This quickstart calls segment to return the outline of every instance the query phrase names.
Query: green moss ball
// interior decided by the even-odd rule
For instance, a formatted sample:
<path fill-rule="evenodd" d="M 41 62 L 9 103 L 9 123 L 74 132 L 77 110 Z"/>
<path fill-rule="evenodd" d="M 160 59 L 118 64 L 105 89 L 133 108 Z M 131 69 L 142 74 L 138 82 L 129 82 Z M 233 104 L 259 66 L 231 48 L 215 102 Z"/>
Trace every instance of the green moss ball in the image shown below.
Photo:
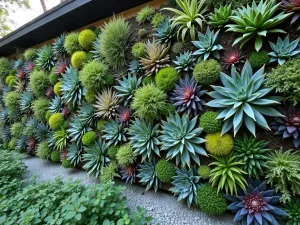
<path fill-rule="evenodd" d="M 206 165 L 203 165 L 199 167 L 198 171 L 198 175 L 203 179 L 209 179 L 210 174 L 211 170 L 210 167 Z"/>
<path fill-rule="evenodd" d="M 53 88 L 55 95 L 61 95 L 61 86 L 62 82 L 57 82 L 54 86 L 54 90 Z"/>
<path fill-rule="evenodd" d="M 66 49 L 67 53 L 71 55 L 72 54 L 77 51 L 80 51 L 82 49 L 80 45 L 78 40 L 79 34 L 77 33 L 71 32 L 73 33 L 68 34 L 65 39 L 64 44 L 64 48 Z"/>
<path fill-rule="evenodd" d="M 8 86 L 11 80 L 15 80 L 16 76 L 15 78 L 15 75 L 10 75 L 5 78 L 5 82 Z"/>
<path fill-rule="evenodd" d="M 142 84 L 143 86 L 147 85 L 151 83 L 153 83 L 153 81 L 152 77 L 148 76 L 146 77 L 144 77 L 142 81 Z"/>
<path fill-rule="evenodd" d="M 30 60 L 34 60 L 36 57 L 37 53 L 37 49 L 33 48 L 31 48 L 27 49 L 24 53 L 24 57 L 26 61 Z"/>
<path fill-rule="evenodd" d="M 154 28 L 158 28 L 163 21 L 164 21 L 165 17 L 164 15 L 160 13 L 156 13 L 153 17 L 151 21 L 151 25 L 152 24 Z"/>
<path fill-rule="evenodd" d="M 170 183 L 172 180 L 172 176 L 173 178 L 176 174 L 175 164 L 174 166 L 174 164 L 166 160 L 162 160 L 158 161 L 155 167 L 156 174 L 158 178 L 161 182 L 168 183 Z"/>
<path fill-rule="evenodd" d="M 45 160 L 49 159 L 50 153 L 50 151 L 48 143 L 45 141 L 44 141 L 40 143 L 37 148 L 37 153 L 36 155 L 40 158 L 44 160 Z"/>
<path fill-rule="evenodd" d="M 85 145 L 89 145 L 95 142 L 96 138 L 97 138 L 97 134 L 93 131 L 89 131 L 83 135 L 82 138 L 82 143 Z"/>
<path fill-rule="evenodd" d="M 47 110 L 49 111 L 46 112 L 45 119 L 48 121 L 51 115 L 52 115 L 51 111 Z"/>
<path fill-rule="evenodd" d="M 22 136 L 23 132 L 24 125 L 22 123 L 18 122 L 17 122 L 11 125 L 11 135 L 14 137 L 18 138 Z"/>
<path fill-rule="evenodd" d="M 91 103 L 95 103 L 96 99 L 96 95 L 95 91 L 87 89 L 85 94 L 85 98 L 87 102 Z"/>
<path fill-rule="evenodd" d="M 32 71 L 30 77 L 30 86 L 35 96 L 38 97 L 44 96 L 47 88 L 50 84 L 49 78 L 48 74 L 44 71 Z"/>
<path fill-rule="evenodd" d="M 204 185 L 200 187 L 197 193 L 197 197 L 198 207 L 202 210 L 209 215 L 213 216 L 217 216 L 221 215 L 226 212 L 227 206 L 226 200 L 222 194 L 217 192 L 217 189 L 210 186 L 210 184 L 204 184 Z"/>
<path fill-rule="evenodd" d="M 51 153 L 51 157 L 50 157 L 53 162 L 60 162 L 60 152 L 58 151 L 54 151 Z"/>
<path fill-rule="evenodd" d="M 79 34 L 78 40 L 81 47 L 87 51 L 91 50 L 92 48 L 93 42 L 95 41 L 96 37 L 95 33 L 91 30 L 88 29 L 81 31 Z"/>
<path fill-rule="evenodd" d="M 97 122 L 97 129 L 98 131 L 102 131 L 104 127 L 104 126 L 107 122 L 107 120 L 101 119 Z"/>
<path fill-rule="evenodd" d="M 72 66 L 78 69 L 79 71 L 83 66 L 83 65 L 86 60 L 87 56 L 86 52 L 82 51 L 76 51 L 76 52 L 72 54 L 71 61 Z"/>
<path fill-rule="evenodd" d="M 218 133 L 213 133 L 209 134 L 205 137 L 206 141 L 205 143 L 206 149 L 207 151 L 213 155 L 218 156 L 225 156 L 231 153 L 231 152 L 233 148 L 233 141 L 232 137 L 228 134 L 223 134 L 221 137 L 221 132 L 216 132 Z"/>
<path fill-rule="evenodd" d="M 9 87 L 14 87 L 15 83 L 16 85 L 17 80 L 18 79 L 14 78 L 10 80 L 8 84 Z"/>
<path fill-rule="evenodd" d="M 46 115 L 47 112 L 50 105 L 50 101 L 48 99 L 44 98 L 39 98 L 33 102 L 32 109 L 34 111 L 34 115 L 38 120 L 45 121 Z"/>
<path fill-rule="evenodd" d="M 182 52 L 185 46 L 184 42 L 176 42 L 172 47 L 172 49 L 171 49 L 173 53 L 178 54 Z"/>
<path fill-rule="evenodd" d="M 15 150 L 15 149 L 17 145 L 17 140 L 19 139 L 15 138 L 13 138 L 9 141 L 8 148 L 11 150 Z"/>
<path fill-rule="evenodd" d="M 215 118 L 219 117 L 218 116 L 218 113 L 210 111 L 206 112 L 200 117 L 200 127 L 207 133 L 215 133 L 222 130 L 222 124 L 221 120 Z"/>
<path fill-rule="evenodd" d="M 221 70 L 221 66 L 220 65 L 216 60 L 212 59 L 208 60 L 206 60 L 199 63 L 195 66 L 193 74 L 194 77 L 200 84 L 209 85 L 217 81 L 219 78 Z"/>
<path fill-rule="evenodd" d="M 128 166 L 134 163 L 135 159 L 136 159 L 136 155 L 131 146 L 129 145 L 131 144 L 126 144 L 122 146 L 121 146 L 118 151 L 116 155 L 116 158 L 119 164 L 123 166 Z"/>
<path fill-rule="evenodd" d="M 145 29 L 140 29 L 138 32 L 139 37 L 142 39 L 146 37 L 148 33 L 149 32 Z"/>
<path fill-rule="evenodd" d="M 137 57 L 137 59 L 142 57 L 144 56 L 146 51 L 146 47 L 145 43 L 141 42 L 137 42 L 139 43 L 135 43 L 132 48 L 132 54 L 136 59 Z"/>
<path fill-rule="evenodd" d="M 250 63 L 253 68 L 260 68 L 266 64 L 268 64 L 270 60 L 270 58 L 268 54 L 269 53 L 265 51 L 262 51 L 258 52 L 253 52 L 250 57 L 249 60 Z"/>
<path fill-rule="evenodd" d="M 62 166 L 67 169 L 67 168 L 71 168 L 72 166 L 70 160 L 69 160 L 65 158 L 65 159 L 62 160 Z"/>
<path fill-rule="evenodd" d="M 120 147 L 121 146 L 111 146 L 108 150 L 108 155 L 111 160 L 115 160 L 116 158 L 116 156 Z"/>
<path fill-rule="evenodd" d="M 5 97 L 4 100 L 5 105 L 9 110 L 14 111 L 12 110 L 17 110 L 19 106 L 21 98 L 21 97 L 20 93 L 19 93 L 15 91 L 10 91 L 12 92 L 8 92 Z"/>
<path fill-rule="evenodd" d="M 58 78 L 59 78 L 57 74 L 53 73 L 52 72 L 49 76 L 49 81 L 51 85 L 53 85 L 57 83 L 58 82 Z"/>
<path fill-rule="evenodd" d="M 175 68 L 171 67 L 167 67 L 169 68 L 164 68 L 159 71 L 156 75 L 155 78 L 155 82 L 158 88 L 166 92 L 168 92 L 174 89 L 175 85 L 179 78 L 179 75 Z"/>
<path fill-rule="evenodd" d="M 62 114 L 60 113 L 55 113 L 51 115 L 48 122 L 49 122 L 49 126 L 54 130 L 58 130 L 60 128 L 64 121 L 64 118 Z"/>

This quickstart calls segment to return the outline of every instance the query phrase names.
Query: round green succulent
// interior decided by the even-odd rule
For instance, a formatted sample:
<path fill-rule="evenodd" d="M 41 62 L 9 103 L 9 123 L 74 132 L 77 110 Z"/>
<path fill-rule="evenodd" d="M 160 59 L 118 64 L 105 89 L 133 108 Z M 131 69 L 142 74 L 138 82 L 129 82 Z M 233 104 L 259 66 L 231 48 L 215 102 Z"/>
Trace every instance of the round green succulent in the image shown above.
<path fill-rule="evenodd" d="M 209 85 L 217 81 L 219 78 L 221 70 L 221 66 L 220 65 L 216 60 L 212 59 L 208 60 L 206 60 L 199 63 L 195 66 L 193 74 L 194 77 L 200 84 Z"/>
<path fill-rule="evenodd" d="M 11 134 L 13 137 L 20 138 L 22 136 L 23 132 L 24 125 L 21 122 L 17 122 L 11 125 Z"/>
<path fill-rule="evenodd" d="M 146 77 L 144 77 L 142 81 L 142 84 L 143 86 L 153 83 L 153 81 L 152 77 L 148 76 Z"/>
<path fill-rule="evenodd" d="M 62 160 L 62 166 L 67 169 L 68 168 L 72 168 L 72 164 L 71 164 L 70 160 L 69 160 L 66 158 Z"/>
<path fill-rule="evenodd" d="M 26 61 L 33 60 L 36 58 L 37 54 L 37 49 L 33 48 L 28 48 L 30 49 L 25 50 L 24 55 L 24 57 Z"/>
<path fill-rule="evenodd" d="M 44 96 L 47 88 L 50 84 L 49 78 L 46 72 L 41 70 L 41 71 L 34 70 L 31 74 L 30 77 L 30 86 L 34 95 L 37 97 L 39 97 Z"/>
<path fill-rule="evenodd" d="M 132 48 L 132 54 L 134 57 L 138 59 L 144 56 L 146 52 L 146 47 L 145 43 L 141 42 L 137 42 L 139 43 L 135 43 Z"/>
<path fill-rule="evenodd" d="M 53 73 L 52 72 L 49 76 L 49 81 L 51 85 L 53 85 L 57 83 L 58 82 L 58 78 L 59 78 L 57 74 Z"/>
<path fill-rule="evenodd" d="M 92 48 L 93 42 L 94 42 L 96 38 L 96 34 L 91 30 L 88 29 L 84 30 L 80 32 L 78 37 L 78 41 L 81 47 L 87 51 L 91 50 Z"/>
<path fill-rule="evenodd" d="M 39 120 L 44 121 L 46 117 L 46 114 L 50 105 L 50 101 L 48 99 L 44 98 L 39 98 L 33 102 L 32 109 L 34 113 L 34 116 Z"/>
<path fill-rule="evenodd" d="M 82 51 L 77 51 L 73 53 L 71 59 L 71 63 L 73 67 L 79 70 L 80 69 L 83 67 L 84 62 L 86 62 L 87 55 L 86 52 Z"/>
<path fill-rule="evenodd" d="M 218 113 L 211 111 L 207 111 L 209 112 L 205 112 L 200 118 L 200 127 L 202 128 L 204 132 L 209 133 L 215 133 L 221 131 L 222 127 L 222 123 L 221 120 L 217 119 L 218 115 Z"/>
<path fill-rule="evenodd" d="M 197 200 L 199 208 L 209 215 L 217 216 L 222 214 L 226 212 L 227 206 L 226 200 L 221 193 L 218 193 L 216 188 L 211 187 L 209 184 L 203 184 L 199 189 L 197 193 Z"/>
<path fill-rule="evenodd" d="M 164 68 L 160 70 L 159 71 L 156 75 L 155 78 L 155 82 L 158 88 L 166 92 L 168 92 L 174 89 L 175 85 L 175 84 L 179 79 L 179 75 L 176 70 L 176 69 L 172 67 L 167 67 L 169 68 Z"/>
<path fill-rule="evenodd" d="M 81 47 L 78 40 L 79 34 L 77 33 L 72 33 L 68 34 L 65 38 L 64 45 L 65 50 L 66 48 L 67 53 L 71 55 L 72 54 L 77 51 L 80 51 L 81 49 Z"/>
<path fill-rule="evenodd" d="M 211 170 L 209 166 L 205 165 L 201 165 L 203 166 L 200 166 L 198 170 L 198 174 L 200 177 L 201 178 L 206 180 L 209 179 L 210 173 Z"/>
<path fill-rule="evenodd" d="M 87 89 L 85 95 L 85 100 L 89 103 L 95 103 L 96 99 L 97 99 L 96 96 L 96 92 L 92 90 Z"/>
<path fill-rule="evenodd" d="M 268 54 L 268 52 L 264 51 L 260 51 L 258 52 L 253 52 L 250 57 L 249 59 L 250 65 L 251 63 L 252 68 L 260 68 L 266 64 L 268 64 L 270 60 L 270 58 Z"/>
<path fill-rule="evenodd" d="M 51 155 L 50 157 L 53 162 L 60 162 L 60 152 L 58 151 L 53 151 L 52 150 Z"/>
<path fill-rule="evenodd" d="M 37 152 L 36 155 L 40 158 L 44 160 L 48 160 L 50 156 L 50 152 L 49 145 L 47 142 L 48 141 L 44 141 L 40 143 L 37 148 Z"/>
<path fill-rule="evenodd" d="M 228 134 L 223 134 L 221 137 L 221 132 L 217 132 L 215 133 L 207 134 L 205 138 L 206 140 L 205 145 L 208 152 L 215 156 L 224 156 L 230 154 L 233 148 L 233 141 L 232 137 Z"/>
<path fill-rule="evenodd" d="M 183 42 L 176 42 L 172 47 L 172 49 L 171 49 L 173 53 L 177 54 L 176 55 L 182 52 L 185 46 L 185 43 Z"/>
<path fill-rule="evenodd" d="M 58 81 L 60 82 L 57 82 L 54 86 L 54 91 L 55 95 L 61 95 L 61 88 L 62 82 Z"/>
<path fill-rule="evenodd" d="M 136 153 L 135 153 L 130 145 L 131 144 L 126 144 L 122 146 L 121 146 L 118 151 L 116 155 L 117 162 L 121 165 L 123 166 L 127 166 L 133 164 L 136 158 Z"/>
<path fill-rule="evenodd" d="M 10 111 L 17 110 L 19 106 L 21 98 L 21 94 L 15 91 L 10 91 L 12 92 L 8 92 L 5 97 L 4 100 L 5 105 Z"/>
<path fill-rule="evenodd" d="M 108 150 L 108 155 L 110 159 L 115 160 L 116 158 L 116 156 L 120 147 L 121 146 L 111 146 Z"/>
<path fill-rule="evenodd" d="M 97 134 L 93 131 L 89 131 L 85 133 L 82 137 L 82 143 L 85 145 L 89 145 L 95 142 L 96 138 L 97 138 Z"/>
<path fill-rule="evenodd" d="M 168 183 L 170 183 L 172 180 L 172 176 L 173 178 L 176 174 L 176 172 L 175 165 L 169 161 L 165 160 L 162 160 L 158 161 L 155 167 L 156 174 L 158 178 L 161 182 Z"/>
<path fill-rule="evenodd" d="M 104 127 L 104 125 L 109 121 L 102 119 L 100 119 L 97 123 L 97 130 L 102 131 Z"/>
<path fill-rule="evenodd" d="M 49 122 L 49 126 L 54 130 L 58 130 L 60 128 L 64 121 L 64 118 L 62 114 L 60 113 L 55 113 L 51 115 L 48 122 Z"/>
<path fill-rule="evenodd" d="M 146 29 L 140 29 L 138 32 L 139 37 L 143 39 L 144 38 L 147 36 L 148 32 Z"/>

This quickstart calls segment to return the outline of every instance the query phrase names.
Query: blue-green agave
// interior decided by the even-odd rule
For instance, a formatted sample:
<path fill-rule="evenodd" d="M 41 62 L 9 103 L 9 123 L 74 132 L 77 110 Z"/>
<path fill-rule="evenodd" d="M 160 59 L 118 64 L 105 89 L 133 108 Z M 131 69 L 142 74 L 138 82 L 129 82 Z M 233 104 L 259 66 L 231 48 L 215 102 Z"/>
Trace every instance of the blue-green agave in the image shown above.
<path fill-rule="evenodd" d="M 45 45 L 45 46 L 38 50 L 37 55 L 36 61 L 35 61 L 37 66 L 42 70 L 50 71 L 53 66 L 55 65 L 56 61 L 56 56 L 55 56 L 51 46 L 49 45 Z"/>
<path fill-rule="evenodd" d="M 219 51 L 223 49 L 222 45 L 218 44 L 217 41 L 220 30 L 219 30 L 215 33 L 213 30 L 211 31 L 208 26 L 206 33 L 205 34 L 199 33 L 201 32 L 198 33 L 199 41 L 192 41 L 192 43 L 199 49 L 192 54 L 198 56 L 199 56 L 199 61 L 208 59 L 211 55 L 211 53 L 213 57 L 219 59 L 220 57 Z"/>
<path fill-rule="evenodd" d="M 101 55 L 101 44 L 100 35 L 98 35 L 98 36 L 94 42 L 93 43 L 93 47 L 92 45 L 93 49 L 90 51 L 93 55 L 93 57 L 95 60 L 99 60 L 99 61 L 103 59 L 103 57 Z"/>
<path fill-rule="evenodd" d="M 161 144 L 158 138 L 159 134 L 159 124 L 154 125 L 150 122 L 146 122 L 142 120 L 138 119 L 136 119 L 132 124 L 130 127 L 128 132 L 130 136 L 129 138 L 131 142 L 131 145 L 134 150 L 138 155 L 142 155 L 142 161 L 143 161 L 148 158 L 151 159 L 153 158 L 153 153 L 154 153 L 159 156 L 160 156 L 159 145 Z"/>
<path fill-rule="evenodd" d="M 72 142 L 80 143 L 81 140 L 83 135 L 87 132 L 91 130 L 92 129 L 86 126 L 85 125 L 78 116 L 77 116 L 73 118 L 71 123 L 70 124 L 70 128 L 67 130 Z"/>
<path fill-rule="evenodd" d="M 132 75 L 137 75 L 141 73 L 142 69 L 142 68 L 139 61 L 137 60 L 132 60 L 129 65 L 128 72 L 128 74 L 134 76 Z"/>
<path fill-rule="evenodd" d="M 244 123 L 249 131 L 255 136 L 256 134 L 256 124 L 263 128 L 270 130 L 264 115 L 274 117 L 283 116 L 277 111 L 269 106 L 280 103 L 283 98 L 278 96 L 267 96 L 272 90 L 272 88 L 266 88 L 264 84 L 266 80 L 265 78 L 264 67 L 260 68 L 254 75 L 250 64 L 247 60 L 240 74 L 237 71 L 235 67 L 232 67 L 231 76 L 221 73 L 220 77 L 223 86 L 210 86 L 215 90 L 208 93 L 214 100 L 207 103 L 207 106 L 220 109 L 220 113 L 217 119 L 223 119 L 224 121 L 222 129 L 222 135 L 233 128 L 234 130 L 234 135 L 236 135 L 243 123 Z"/>
<path fill-rule="evenodd" d="M 299 58 L 300 56 L 299 42 L 299 38 L 291 42 L 290 43 L 289 36 L 287 36 L 283 41 L 279 36 L 276 44 L 271 42 L 269 42 L 272 50 L 268 55 L 271 56 L 270 62 L 276 62 L 276 61 L 281 65 L 283 64 L 288 60 L 292 58 Z"/>
<path fill-rule="evenodd" d="M 55 113 L 59 113 L 61 110 L 63 106 L 63 103 L 61 97 L 57 96 L 54 99 L 53 98 L 49 107 L 49 112 L 50 110 L 51 114 Z"/>
<path fill-rule="evenodd" d="M 92 104 L 84 102 L 86 103 L 81 104 L 83 105 L 79 108 L 78 116 L 81 121 L 82 122 L 84 126 L 89 127 L 93 127 L 95 125 L 96 121 L 95 109 Z"/>
<path fill-rule="evenodd" d="M 112 145 L 116 146 L 116 145 L 124 143 L 127 139 L 125 135 L 127 128 L 125 128 L 123 124 L 119 124 L 116 120 L 112 120 L 110 121 L 104 125 L 103 132 L 104 133 L 103 138 L 108 141 L 108 146 Z"/>
<path fill-rule="evenodd" d="M 21 112 L 26 113 L 30 112 L 32 104 L 33 100 L 34 102 L 34 97 L 32 93 L 33 92 L 25 91 L 24 91 L 21 96 L 20 107 Z"/>
<path fill-rule="evenodd" d="M 142 164 L 139 165 L 137 170 L 138 170 L 139 174 L 138 172 L 137 177 L 141 179 L 140 180 L 139 182 L 146 186 L 146 191 L 152 188 L 153 187 L 156 193 L 161 184 L 158 178 L 157 177 L 155 169 L 156 162 L 154 158 L 152 160 L 146 161 Z"/>
<path fill-rule="evenodd" d="M 65 58 L 68 54 L 64 46 L 65 39 L 66 35 L 64 32 L 63 34 L 59 36 L 59 37 L 55 39 L 53 45 L 52 43 L 52 48 L 53 52 L 56 56 L 57 57 Z"/>
<path fill-rule="evenodd" d="M 189 115 L 186 114 L 181 117 L 177 113 L 174 115 L 170 115 L 167 119 L 167 121 L 162 121 L 163 126 L 162 129 L 162 135 L 159 137 L 162 143 L 161 151 L 168 151 L 167 158 L 176 158 L 176 164 L 178 165 L 181 163 L 184 168 L 186 166 L 191 167 L 191 159 L 200 165 L 200 159 L 199 155 L 207 156 L 206 151 L 199 145 L 205 142 L 205 140 L 199 137 L 202 131 L 197 125 L 198 121 L 198 115 L 191 120 L 190 121 Z"/>
<path fill-rule="evenodd" d="M 68 146 L 67 151 L 68 151 L 67 158 L 71 163 L 74 167 L 81 163 L 82 161 L 83 146 L 80 144 L 73 143 Z"/>
<path fill-rule="evenodd" d="M 188 51 L 183 53 L 182 54 L 181 52 L 179 56 L 176 56 L 176 60 L 173 60 L 173 61 L 176 65 L 175 69 L 179 72 L 188 72 L 194 69 L 196 59 L 194 57 L 192 52 Z"/>
<path fill-rule="evenodd" d="M 193 203 L 197 204 L 197 191 L 201 184 L 200 183 L 200 176 L 198 176 L 197 170 L 196 168 L 192 168 L 188 170 L 184 168 L 181 169 L 177 168 L 176 171 L 176 176 L 172 177 L 173 181 L 172 183 L 173 187 L 169 190 L 175 194 L 173 195 L 178 195 L 178 201 L 185 199 L 187 200 L 188 207 L 190 207 Z"/>
<path fill-rule="evenodd" d="M 167 43 L 171 42 L 171 41 L 176 35 L 176 27 L 172 26 L 172 23 L 170 18 L 166 18 L 163 22 L 161 22 L 159 26 L 156 30 L 156 33 L 153 35 L 156 37 L 156 41 L 160 43 Z"/>

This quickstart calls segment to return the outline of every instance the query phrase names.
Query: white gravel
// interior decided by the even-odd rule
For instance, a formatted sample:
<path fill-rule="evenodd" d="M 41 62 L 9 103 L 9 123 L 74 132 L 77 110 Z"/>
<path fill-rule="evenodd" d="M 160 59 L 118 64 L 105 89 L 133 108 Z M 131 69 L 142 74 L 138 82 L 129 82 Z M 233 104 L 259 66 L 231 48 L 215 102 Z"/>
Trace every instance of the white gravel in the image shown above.
<path fill-rule="evenodd" d="M 127 187 L 124 193 L 128 200 L 128 204 L 131 209 L 136 209 L 137 206 L 146 208 L 148 212 L 147 215 L 153 216 L 152 224 L 169 225 L 233 225 L 233 216 L 228 214 L 221 217 L 209 217 L 204 213 L 196 209 L 189 209 L 184 203 L 176 201 L 177 199 L 169 193 L 161 191 L 157 193 L 150 191 L 145 192 L 144 186 L 135 185 L 127 186 Z M 64 169 L 60 164 L 56 164 L 49 161 L 44 161 L 38 158 L 25 155 L 24 160 L 25 163 L 28 167 L 29 177 L 37 175 L 41 181 L 45 181 L 54 179 L 57 177 L 61 177 L 65 179 L 78 179 L 87 184 L 93 184 L 98 182 L 98 180 L 87 176 L 87 173 L 83 171 L 75 169 Z M 116 183 L 122 185 L 126 185 L 121 181 L 117 181 Z"/>

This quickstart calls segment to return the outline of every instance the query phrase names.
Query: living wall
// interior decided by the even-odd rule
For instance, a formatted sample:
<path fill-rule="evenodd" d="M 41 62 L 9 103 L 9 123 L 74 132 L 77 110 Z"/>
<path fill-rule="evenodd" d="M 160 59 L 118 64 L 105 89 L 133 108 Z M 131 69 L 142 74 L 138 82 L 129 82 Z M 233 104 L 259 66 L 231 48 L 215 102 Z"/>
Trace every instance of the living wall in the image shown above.
<path fill-rule="evenodd" d="M 300 139 L 299 78 L 300 52 L 298 35 L 300 1 L 295 0 L 225 1 L 217 5 L 204 0 L 175 0 L 157 10 L 146 5 L 133 19 L 125 20 L 117 15 L 100 28 L 93 28 L 61 35 L 51 44 L 38 49 L 28 49 L 15 60 L 0 58 L 0 74 L 3 82 L 1 118 L 3 147 L 8 149 L 35 155 L 43 159 L 61 163 L 66 168 L 74 167 L 86 169 L 89 175 L 99 177 L 103 183 L 119 177 L 129 184 L 140 183 L 148 189 L 168 188 L 178 199 L 186 202 L 187 206 L 195 206 L 211 215 L 222 215 L 227 209 L 235 214 L 234 221 L 241 221 L 245 224 L 255 225 L 299 224 L 300 192 Z"/>

